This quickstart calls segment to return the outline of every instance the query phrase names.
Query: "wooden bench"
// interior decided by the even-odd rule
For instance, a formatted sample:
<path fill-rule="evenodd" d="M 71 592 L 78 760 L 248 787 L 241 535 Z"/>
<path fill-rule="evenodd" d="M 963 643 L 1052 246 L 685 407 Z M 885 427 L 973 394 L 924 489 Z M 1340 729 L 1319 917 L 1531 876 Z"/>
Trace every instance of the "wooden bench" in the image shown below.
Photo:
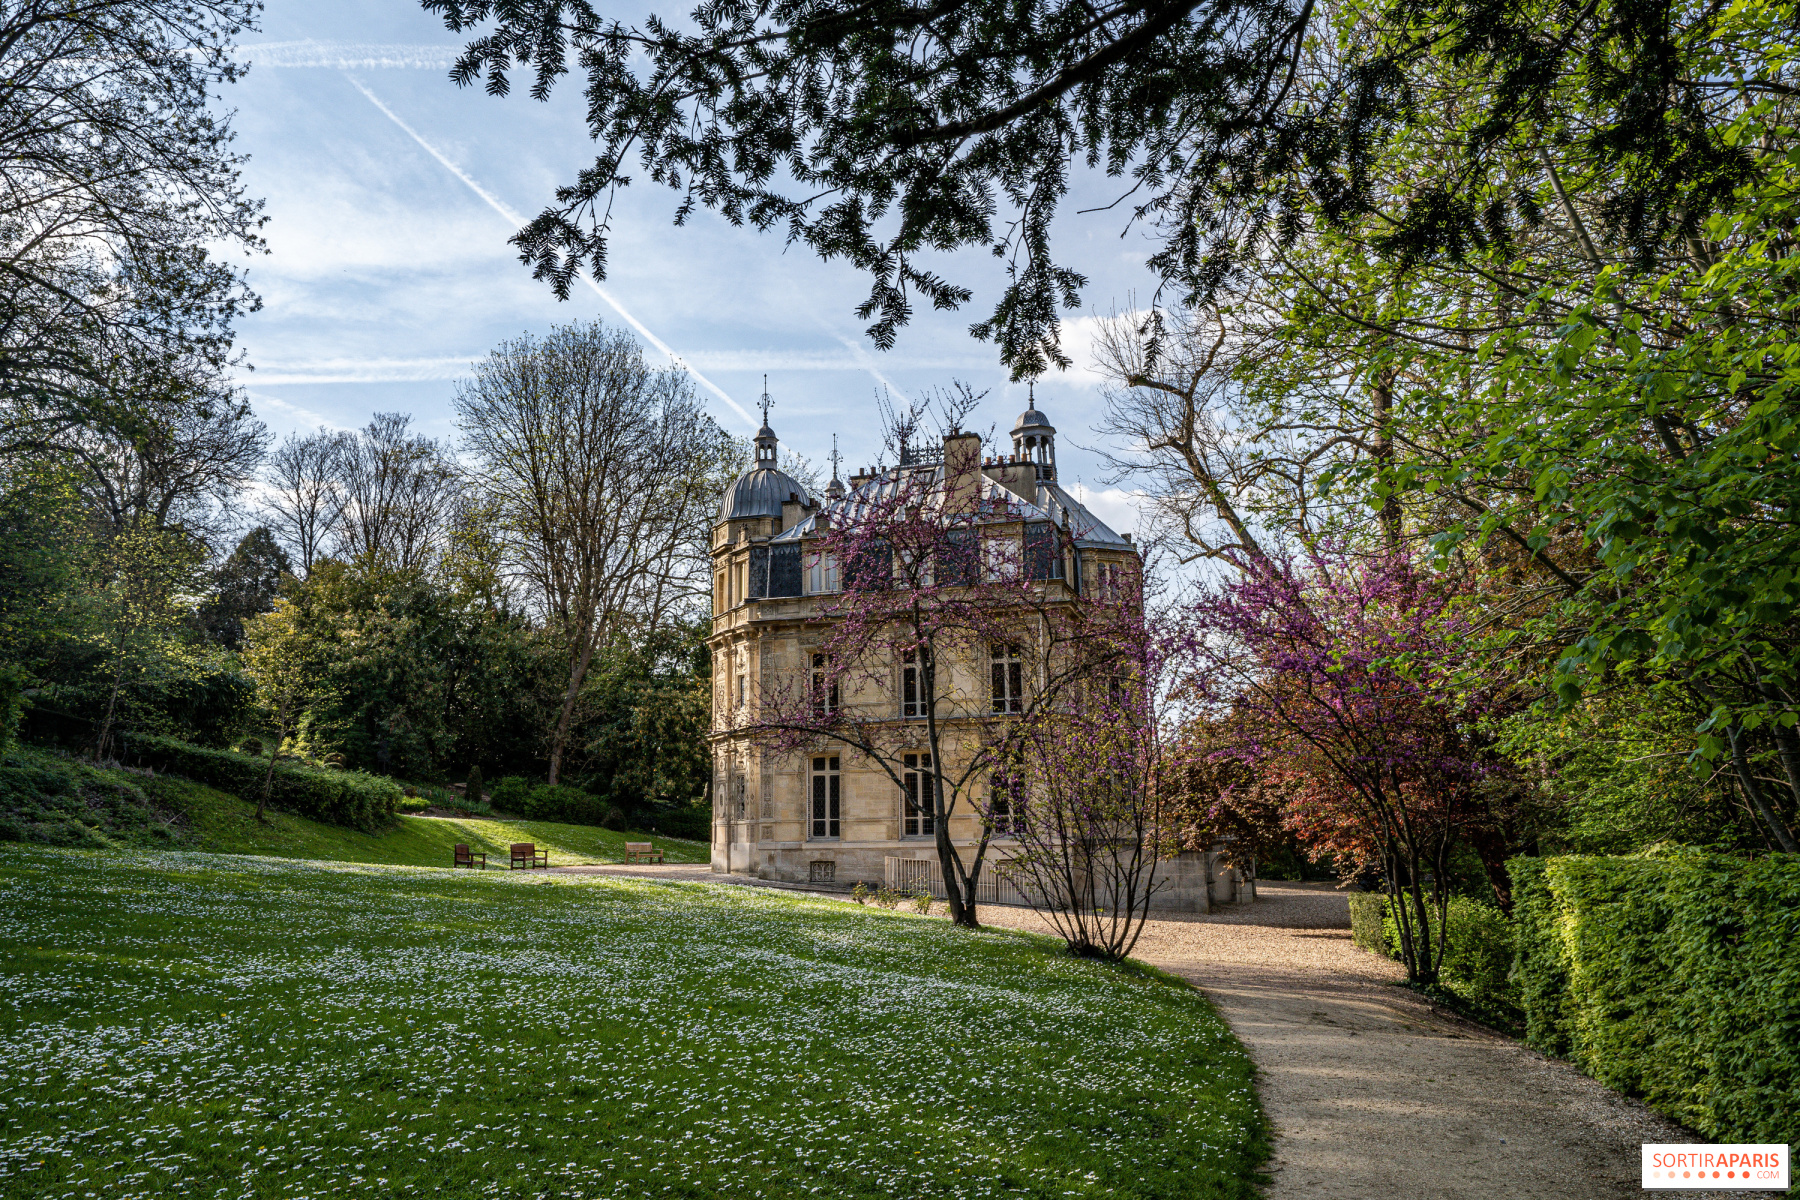
<path fill-rule="evenodd" d="M 453 867 L 467 867 L 485 869 L 486 861 L 486 853 L 472 853 L 468 845 L 464 844 L 456 844 L 454 848 Z"/>
<path fill-rule="evenodd" d="M 651 843 L 627 842 L 625 846 L 628 863 L 647 862 L 663 863 L 664 859 L 662 852 L 654 848 Z"/>
<path fill-rule="evenodd" d="M 522 868 L 527 869 L 548 867 L 547 850 L 538 850 L 533 843 L 510 843 L 510 869 Z"/>

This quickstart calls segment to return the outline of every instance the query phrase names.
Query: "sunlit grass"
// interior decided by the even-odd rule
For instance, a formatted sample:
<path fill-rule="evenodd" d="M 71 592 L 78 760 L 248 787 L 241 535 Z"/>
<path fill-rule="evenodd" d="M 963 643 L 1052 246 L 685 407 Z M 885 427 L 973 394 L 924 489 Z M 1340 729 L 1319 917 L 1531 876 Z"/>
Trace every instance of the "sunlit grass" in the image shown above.
<path fill-rule="evenodd" d="M 502 872 L 480 874 L 164 852 L 101 852 L 0 847 L 0 1194 L 59 1198 L 348 1196 L 1019 1197 L 1247 1197 L 1266 1142 L 1242 1048 L 1198 993 L 1145 972 L 1071 960 L 1044 939 L 751 889 Z"/>
<path fill-rule="evenodd" d="M 414 866 L 451 866 L 454 845 L 460 842 L 488 855 L 490 868 L 506 870 L 508 846 L 514 842 L 530 842 L 548 849 L 552 866 L 624 862 L 626 841 L 650 841 L 664 852 L 667 862 L 705 863 L 711 851 L 705 843 L 634 832 L 618 832 L 595 827 L 552 822 L 400 816 L 393 827 L 374 834 L 328 825 L 279 812 L 265 813 L 266 824 L 254 820 L 254 806 L 234 796 L 184 780 L 164 779 L 142 782 L 153 795 L 184 816 L 192 843 L 199 848 L 224 852 Z"/>

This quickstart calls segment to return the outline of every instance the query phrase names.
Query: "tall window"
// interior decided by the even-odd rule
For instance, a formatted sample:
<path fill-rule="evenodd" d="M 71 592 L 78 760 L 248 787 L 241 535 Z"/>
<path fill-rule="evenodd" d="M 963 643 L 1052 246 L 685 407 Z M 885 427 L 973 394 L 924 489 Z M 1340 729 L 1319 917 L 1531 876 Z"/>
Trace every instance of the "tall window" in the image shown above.
<path fill-rule="evenodd" d="M 906 754 L 904 758 L 903 789 L 903 818 L 902 831 L 904 836 L 923 836 L 935 834 L 933 791 L 932 759 L 930 754 Z"/>
<path fill-rule="evenodd" d="M 1003 772 L 996 771 L 991 777 L 988 819 L 993 834 L 998 837 L 1008 837 L 1016 834 L 1023 807 L 1024 791 L 1022 780 Z"/>
<path fill-rule="evenodd" d="M 820 553 L 809 556 L 806 579 L 808 594 L 832 593 L 839 590 L 837 563 L 832 556 Z"/>
<path fill-rule="evenodd" d="M 826 716 L 836 713 L 839 705 L 839 684 L 831 670 L 827 655 L 820 653 L 812 655 L 812 692 L 815 715 Z"/>
<path fill-rule="evenodd" d="M 741 673 L 736 676 L 737 684 L 737 707 L 742 708 L 746 706 L 748 697 L 747 690 L 748 674 Z"/>
<path fill-rule="evenodd" d="M 840 788 L 839 757 L 833 756 L 812 758 L 810 836 L 815 839 L 840 837 Z"/>
<path fill-rule="evenodd" d="M 906 718 L 922 718 L 926 716 L 926 701 L 917 650 L 903 650 L 901 669 L 901 717 Z"/>
<path fill-rule="evenodd" d="M 740 821 L 746 819 L 747 813 L 746 782 L 744 778 L 740 776 L 734 780 L 734 819 Z"/>
<path fill-rule="evenodd" d="M 1023 665 L 1016 645 L 995 642 L 991 648 L 991 675 L 992 711 L 996 713 L 1018 713 L 1022 712 L 1023 688 Z"/>

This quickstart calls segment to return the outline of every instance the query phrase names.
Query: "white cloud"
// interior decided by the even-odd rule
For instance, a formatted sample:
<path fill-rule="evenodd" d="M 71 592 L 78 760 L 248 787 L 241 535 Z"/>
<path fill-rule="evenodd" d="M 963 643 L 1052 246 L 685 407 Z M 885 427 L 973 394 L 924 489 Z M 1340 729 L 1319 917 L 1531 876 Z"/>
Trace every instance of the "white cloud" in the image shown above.
<path fill-rule="evenodd" d="M 398 44 L 325 42 L 306 40 L 242 44 L 239 48 L 242 57 L 254 66 L 273 68 L 385 69 L 425 69 L 448 70 L 463 49 L 462 44 Z"/>

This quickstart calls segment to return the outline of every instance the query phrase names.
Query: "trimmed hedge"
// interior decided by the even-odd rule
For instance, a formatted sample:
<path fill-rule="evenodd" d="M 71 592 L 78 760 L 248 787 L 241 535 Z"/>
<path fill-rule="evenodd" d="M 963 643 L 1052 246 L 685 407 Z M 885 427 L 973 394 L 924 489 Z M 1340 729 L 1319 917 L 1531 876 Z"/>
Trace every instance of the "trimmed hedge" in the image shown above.
<path fill-rule="evenodd" d="M 1800 1142 L 1800 857 L 1779 855 L 1748 861 L 1680 847 L 1628 857 L 1573 856 L 1548 859 L 1518 858 L 1508 863 L 1514 885 L 1517 960 L 1529 1045 L 1569 1058 L 1588 1073 L 1720 1142 Z"/>
<path fill-rule="evenodd" d="M 270 806 L 318 821 L 373 832 L 391 824 L 403 793 L 399 785 L 388 779 L 359 772 L 309 768 L 289 763 L 278 763 L 271 779 Z M 127 758 L 162 772 L 184 776 L 252 802 L 260 795 L 268 768 L 268 760 L 222 750 L 211 750 L 155 735 L 131 734 L 123 739 Z"/>

